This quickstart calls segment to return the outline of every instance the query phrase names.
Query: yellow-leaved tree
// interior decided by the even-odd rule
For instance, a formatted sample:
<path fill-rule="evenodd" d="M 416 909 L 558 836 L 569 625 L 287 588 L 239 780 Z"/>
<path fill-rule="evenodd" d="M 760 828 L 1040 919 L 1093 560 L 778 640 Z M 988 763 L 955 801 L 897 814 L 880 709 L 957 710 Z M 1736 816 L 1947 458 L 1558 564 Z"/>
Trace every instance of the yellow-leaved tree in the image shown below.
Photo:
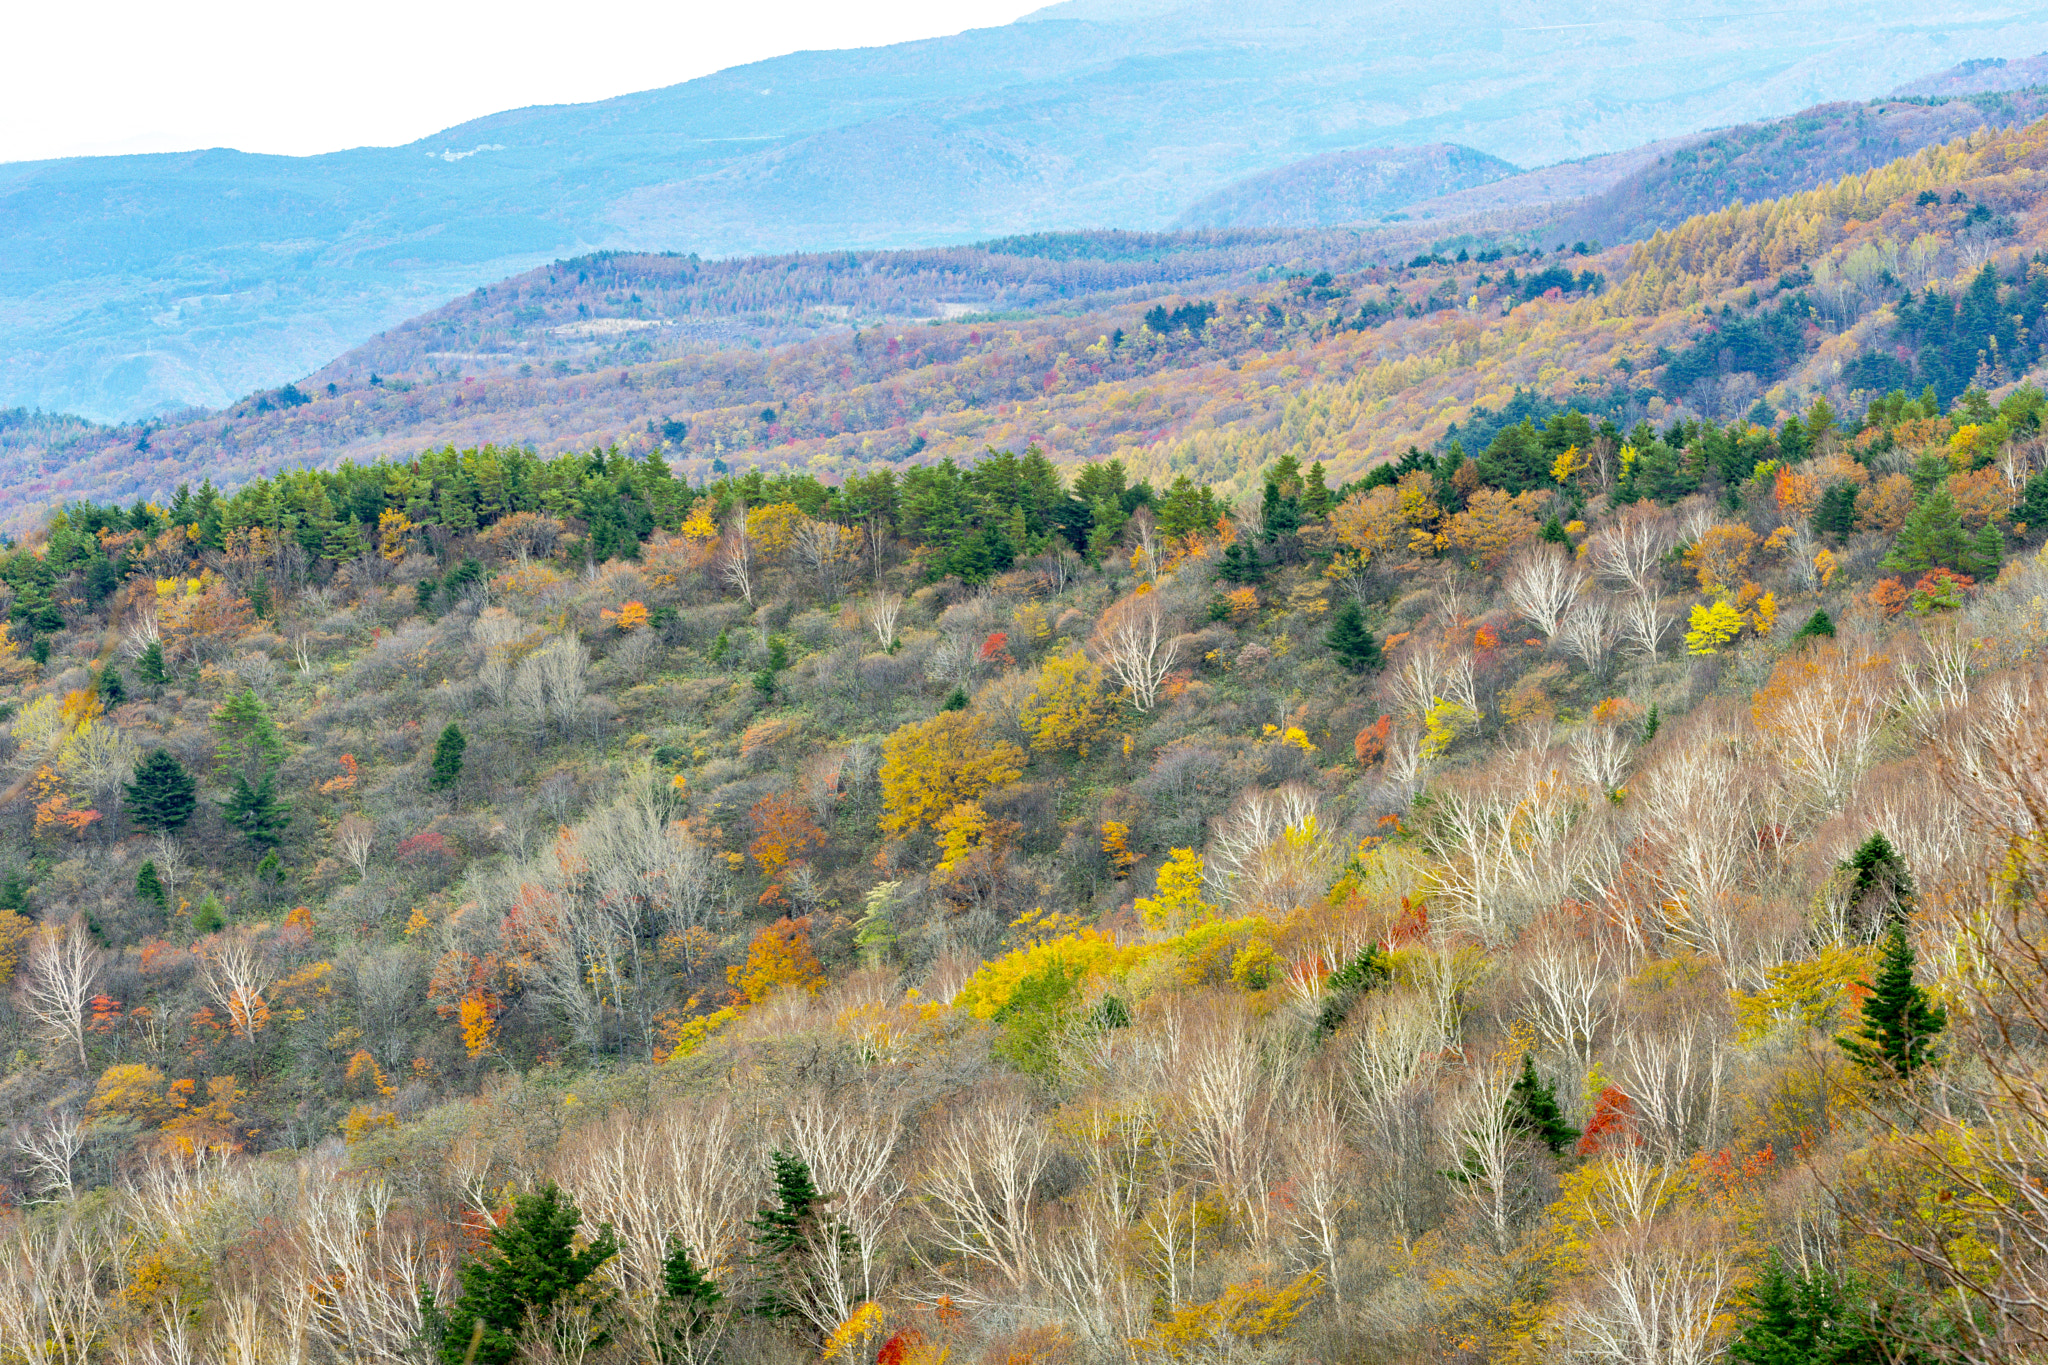
<path fill-rule="evenodd" d="M 944 711 L 926 721 L 905 724 L 886 740 L 880 778 L 885 810 L 878 824 L 884 835 L 906 835 L 935 822 L 961 804 L 974 802 L 991 789 L 1012 782 L 1021 774 L 1024 753 L 1017 745 L 992 735 L 987 719 L 964 711 Z"/>
<path fill-rule="evenodd" d="M 1216 909 L 1202 898 L 1206 866 L 1201 855 L 1191 848 L 1174 848 L 1157 874 L 1155 897 L 1136 899 L 1135 908 L 1148 926 L 1169 933 L 1178 934 L 1213 917 Z"/>
<path fill-rule="evenodd" d="M 1032 695 L 1020 718 L 1032 735 L 1030 747 L 1039 752 L 1073 751 L 1086 758 L 1091 743 L 1101 734 L 1113 713 L 1115 698 L 1105 687 L 1102 668 L 1078 649 L 1047 661 L 1041 671 Z"/>
<path fill-rule="evenodd" d="M 1707 655 L 1716 653 L 1739 634 L 1744 624 L 1743 615 L 1729 602 L 1720 599 L 1709 606 L 1696 604 L 1691 611 L 1689 625 L 1685 638 L 1687 653 L 1695 655 Z"/>

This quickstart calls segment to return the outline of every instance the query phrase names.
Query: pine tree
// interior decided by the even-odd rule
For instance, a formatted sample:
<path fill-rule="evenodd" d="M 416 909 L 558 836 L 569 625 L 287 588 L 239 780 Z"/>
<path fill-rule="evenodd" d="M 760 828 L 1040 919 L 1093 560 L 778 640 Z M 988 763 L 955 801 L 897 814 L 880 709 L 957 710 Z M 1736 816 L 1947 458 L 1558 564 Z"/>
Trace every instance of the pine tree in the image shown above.
<path fill-rule="evenodd" d="M 1824 610 L 1817 609 L 1792 637 L 1795 643 L 1801 640 L 1836 637 L 1836 630 L 1833 621 Z"/>
<path fill-rule="evenodd" d="M 2048 470 L 2032 475 L 2025 486 L 2022 496 L 2010 515 L 2015 526 L 2024 526 L 2029 536 L 2048 530 Z"/>
<path fill-rule="evenodd" d="M 196 808 L 196 783 L 177 758 L 165 750 L 159 749 L 152 752 L 137 766 L 131 779 L 123 788 L 125 807 L 130 819 L 139 827 L 160 832 L 169 832 L 183 828 Z"/>
<path fill-rule="evenodd" d="M 95 689 L 105 707 L 111 709 L 125 702 L 126 698 L 125 682 L 119 669 L 110 663 L 100 672 L 95 681 Z"/>
<path fill-rule="evenodd" d="M 1838 1045 L 1869 1072 L 1905 1079 L 1933 1061 L 1933 1045 L 1948 1021 L 1944 1009 L 1929 1002 L 1926 993 L 1913 982 L 1915 956 L 1902 926 L 1894 926 L 1887 937 L 1872 994 L 1863 1001 L 1860 1032 L 1839 1036 Z"/>
<path fill-rule="evenodd" d="M 1845 899 L 1847 914 L 1855 921 L 1873 930 L 1902 919 L 1912 906 L 1914 887 L 1903 858 L 1882 832 L 1874 832 L 1837 870 L 1848 878 Z"/>
<path fill-rule="evenodd" d="M 1742 1365 L 1809 1365 L 1822 1360 L 1826 1323 L 1814 1310 L 1823 1305 L 1827 1290 L 1814 1284 L 1815 1277 L 1789 1275 L 1774 1251 L 1768 1255 L 1756 1285 L 1751 1292 L 1748 1313 L 1738 1336 L 1729 1346 L 1729 1357 Z"/>
<path fill-rule="evenodd" d="M 222 774 L 237 772 L 244 776 L 273 773 L 283 757 L 283 741 L 267 708 L 250 687 L 229 698 L 212 714 L 211 723 L 220 736 L 218 752 Z"/>
<path fill-rule="evenodd" d="M 290 822 L 291 807 L 275 797 L 275 772 L 265 772 L 259 782 L 252 784 L 245 775 L 237 774 L 228 798 L 220 803 L 225 821 L 241 833 L 253 846 L 268 850 L 281 843 L 283 832 Z"/>
<path fill-rule="evenodd" d="M 266 575 L 258 574 L 252 583 L 247 595 L 254 615 L 261 619 L 268 619 L 272 616 L 273 603 L 271 590 Z"/>
<path fill-rule="evenodd" d="M 438 736 L 432 762 L 432 770 L 428 785 L 431 790 L 445 790 L 453 787 L 460 778 L 466 749 L 466 737 L 457 723 L 451 721 Z"/>
<path fill-rule="evenodd" d="M 136 894 L 140 900 L 156 906 L 160 911 L 168 909 L 168 897 L 153 860 L 146 860 L 139 869 L 136 881 Z"/>
<path fill-rule="evenodd" d="M 1842 481 L 1834 484 L 1824 491 L 1811 516 L 1810 523 L 1815 532 L 1832 537 L 1840 545 L 1855 529 L 1856 514 L 1855 501 L 1857 490 L 1853 483 Z"/>
<path fill-rule="evenodd" d="M 582 1287 L 618 1250 L 609 1224 L 581 1251 L 574 1246 L 582 1214 L 551 1181 L 534 1193 L 520 1196 L 505 1224 L 491 1233 L 491 1250 L 460 1267 L 461 1293 L 449 1312 L 438 1354 L 444 1365 L 463 1365 L 476 1338 L 475 1365 L 509 1365 L 518 1358 L 518 1337 L 527 1323 L 543 1321 L 560 1301 Z M 477 1340 L 476 1325 L 484 1327 Z"/>
<path fill-rule="evenodd" d="M 1234 541 L 1225 547 L 1215 571 L 1215 576 L 1222 581 L 1240 586 L 1257 584 L 1265 578 L 1265 566 L 1256 549 L 1242 541 Z"/>
<path fill-rule="evenodd" d="M 168 685 L 170 678 L 166 669 L 163 649 L 160 641 L 152 640 L 137 659 L 137 675 L 144 683 L 154 686 Z"/>
<path fill-rule="evenodd" d="M 1982 581 L 1996 578 L 2005 560 L 2006 547 L 2003 535 L 1996 524 L 1988 522 L 1970 539 L 1958 567 L 1962 571 Z"/>
<path fill-rule="evenodd" d="M 1517 1130 L 1543 1143 L 1555 1155 L 1579 1138 L 1579 1131 L 1564 1120 L 1556 1098 L 1555 1083 L 1544 1083 L 1534 1069 L 1533 1060 L 1526 1052 L 1522 1060 L 1522 1071 L 1515 1081 L 1507 1101 L 1510 1123 Z"/>
<path fill-rule="evenodd" d="M 1641 742 L 1645 745 L 1649 744 L 1656 736 L 1660 727 L 1660 718 L 1658 705 L 1653 702 L 1650 707 L 1646 718 Z"/>
<path fill-rule="evenodd" d="M 704 1338 L 717 1327 L 724 1296 L 714 1281 L 695 1264 L 686 1246 L 674 1239 L 662 1268 L 662 1294 L 659 1313 L 659 1357 L 663 1360 L 687 1361 L 699 1357 Z"/>
<path fill-rule="evenodd" d="M 1937 567 L 1960 569 L 1970 554 L 1970 543 L 1961 526 L 1959 512 L 1952 495 L 1944 483 L 1937 484 L 1924 496 L 1901 528 L 1891 549 L 1881 563 L 1886 570 L 1918 574 Z"/>
<path fill-rule="evenodd" d="M 204 935 L 216 932 L 225 927 L 226 919 L 224 908 L 216 896 L 210 892 L 192 912 L 191 925 L 194 935 Z"/>
<path fill-rule="evenodd" d="M 770 1153 L 774 1176 L 774 1203 L 749 1221 L 754 1251 L 749 1260 L 758 1281 L 757 1315 L 772 1318 L 799 1316 L 801 1303 L 812 1294 L 810 1253 L 828 1238 L 838 1238 L 845 1253 L 852 1254 L 851 1237 L 844 1227 L 825 1218 L 823 1198 L 815 1185 L 811 1169 L 801 1157 L 776 1151 Z"/>
<path fill-rule="evenodd" d="M 1361 610 L 1356 603 L 1347 601 L 1339 608 L 1325 637 L 1325 642 L 1343 667 L 1354 673 L 1380 667 L 1382 661 L 1379 643 L 1365 626 Z"/>
<path fill-rule="evenodd" d="M 970 705 L 970 699 L 962 687 L 956 685 L 943 700 L 939 708 L 941 712 L 966 711 Z"/>

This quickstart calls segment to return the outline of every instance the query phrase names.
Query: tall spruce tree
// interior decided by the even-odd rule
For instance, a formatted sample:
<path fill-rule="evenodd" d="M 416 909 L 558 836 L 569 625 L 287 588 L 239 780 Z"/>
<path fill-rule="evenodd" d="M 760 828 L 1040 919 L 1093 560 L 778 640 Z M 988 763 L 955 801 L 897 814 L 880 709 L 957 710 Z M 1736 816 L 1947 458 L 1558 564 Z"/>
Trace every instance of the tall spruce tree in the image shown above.
<path fill-rule="evenodd" d="M 433 756 L 431 774 L 428 785 L 431 790 L 446 790 L 455 786 L 461 775 L 466 747 L 466 737 L 457 723 L 451 721 L 439 735 Z"/>
<path fill-rule="evenodd" d="M 1894 926 L 1887 937 L 1871 995 L 1863 1001 L 1861 1030 L 1838 1037 L 1837 1044 L 1868 1072 L 1905 1079 L 1932 1062 L 1935 1040 L 1948 1024 L 1945 1010 L 1931 1002 L 1913 978 L 1915 955 L 1902 926 Z"/>
<path fill-rule="evenodd" d="M 140 827 L 159 832 L 177 831 L 188 822 L 196 806 L 196 783 L 177 758 L 165 750 L 157 748 L 138 764 L 131 779 L 123 788 L 125 808 L 131 820 Z"/>
<path fill-rule="evenodd" d="M 168 897 L 157 870 L 154 860 L 145 860 L 138 871 L 136 883 L 136 894 L 143 902 L 155 905 L 160 911 L 168 909 Z"/>
<path fill-rule="evenodd" d="M 283 759 L 284 744 L 267 707 L 251 688 L 244 688 L 214 711 L 211 722 L 219 737 L 218 752 L 221 772 L 253 779 L 273 772 Z"/>
<path fill-rule="evenodd" d="M 1910 911 L 1915 890 L 1903 857 L 1881 832 L 1874 832 L 1836 869 L 1844 888 L 1846 918 L 1871 933 L 1900 920 Z"/>
<path fill-rule="evenodd" d="M 696 1265 L 686 1245 L 673 1239 L 662 1267 L 662 1291 L 656 1314 L 655 1352 L 660 1362 L 692 1362 L 706 1358 L 724 1319 L 720 1310 L 725 1298 L 713 1279 Z"/>
<path fill-rule="evenodd" d="M 1355 602 L 1347 601 L 1339 608 L 1325 637 L 1325 644 L 1330 648 L 1340 664 L 1349 671 L 1357 673 L 1380 667 L 1382 661 L 1379 643 L 1365 625 L 1361 610 Z"/>
<path fill-rule="evenodd" d="M 838 1240 L 842 1253 L 852 1255 L 851 1234 L 825 1213 L 825 1199 L 816 1188 L 811 1168 L 800 1156 L 771 1152 L 775 1202 L 749 1221 L 753 1251 L 749 1261 L 756 1280 L 755 1314 L 778 1319 L 802 1316 L 802 1306 L 815 1296 L 815 1259 L 811 1253 L 830 1239 Z"/>
<path fill-rule="evenodd" d="M 274 849 L 282 840 L 283 832 L 290 823 L 291 807 L 277 798 L 275 790 L 275 771 L 266 771 L 257 782 L 251 783 L 245 775 L 237 773 L 228 797 L 220 803 L 225 821 L 243 835 L 252 846 L 266 850 Z"/>
<path fill-rule="evenodd" d="M 1970 556 L 1970 542 L 1962 528 L 1958 508 L 1945 483 L 1938 483 L 1931 488 L 1908 517 L 1882 563 L 1887 570 L 1921 574 L 1938 566 L 1961 570 Z"/>
<path fill-rule="evenodd" d="M 552 1181 L 533 1193 L 520 1196 L 505 1224 L 492 1232 L 490 1251 L 460 1267 L 461 1294 L 449 1310 L 438 1354 L 444 1365 L 463 1365 L 475 1340 L 474 1365 L 509 1365 L 518 1358 L 520 1333 L 530 1323 L 541 1323 L 563 1299 L 580 1289 L 617 1251 L 617 1242 L 608 1224 L 580 1251 L 575 1244 L 582 1214 Z"/>

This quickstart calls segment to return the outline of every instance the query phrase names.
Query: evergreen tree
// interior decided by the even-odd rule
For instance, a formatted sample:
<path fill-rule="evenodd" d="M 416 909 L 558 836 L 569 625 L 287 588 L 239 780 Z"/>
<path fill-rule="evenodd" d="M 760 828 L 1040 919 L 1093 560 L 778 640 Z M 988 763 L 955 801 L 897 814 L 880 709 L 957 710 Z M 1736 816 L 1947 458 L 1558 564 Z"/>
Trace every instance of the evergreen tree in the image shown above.
<path fill-rule="evenodd" d="M 272 616 L 273 605 L 271 589 L 266 576 L 259 573 L 252 583 L 247 595 L 254 615 L 260 619 L 268 619 Z"/>
<path fill-rule="evenodd" d="M 1645 745 L 1649 744 L 1655 737 L 1660 727 L 1659 707 L 1653 702 L 1650 707 L 1645 721 L 1642 742 Z"/>
<path fill-rule="evenodd" d="M 809 1165 L 800 1156 L 771 1152 L 775 1202 L 749 1221 L 753 1251 L 749 1261 L 759 1283 L 755 1313 L 772 1319 L 799 1316 L 801 1304 L 811 1295 L 812 1251 L 829 1238 L 839 1239 L 843 1252 L 852 1255 L 851 1237 L 843 1226 L 828 1220 Z"/>
<path fill-rule="evenodd" d="M 1269 543 L 1298 533 L 1301 522 L 1301 506 L 1296 497 L 1283 494 L 1279 484 L 1269 480 L 1265 485 L 1262 508 L 1262 525 L 1264 537 Z"/>
<path fill-rule="evenodd" d="M 2026 484 L 2021 498 L 2010 514 L 2015 526 L 2025 525 L 2028 535 L 2036 535 L 2048 528 L 2048 470 L 2031 476 Z"/>
<path fill-rule="evenodd" d="M 415 599 L 416 611 L 422 616 L 432 616 L 435 596 L 440 586 L 438 579 L 432 576 L 426 576 L 415 583 Z"/>
<path fill-rule="evenodd" d="M 955 686 L 940 703 L 940 712 L 963 711 L 969 708 L 970 700 L 962 687 Z"/>
<path fill-rule="evenodd" d="M 168 897 L 153 860 L 146 860 L 139 869 L 136 881 L 136 893 L 139 899 L 155 906 L 161 911 L 168 909 Z"/>
<path fill-rule="evenodd" d="M 145 683 L 154 686 L 167 685 L 170 679 L 165 666 L 164 652 L 160 641 L 151 640 L 136 662 L 138 676 Z"/>
<path fill-rule="evenodd" d="M 1522 1060 L 1522 1071 L 1513 1084 L 1507 1103 L 1510 1121 L 1515 1129 L 1543 1143 L 1555 1155 L 1579 1138 L 1579 1131 L 1566 1122 L 1556 1099 L 1555 1082 L 1544 1083 L 1534 1069 L 1533 1060 L 1526 1052 Z"/>
<path fill-rule="evenodd" d="M 165 749 L 153 750 L 135 769 L 133 776 L 123 789 L 125 807 L 130 819 L 139 827 L 160 832 L 176 831 L 187 823 L 196 808 L 196 783 L 178 760 Z"/>
<path fill-rule="evenodd" d="M 1788 1273 L 1774 1251 L 1768 1255 L 1756 1285 L 1751 1292 L 1748 1313 L 1739 1334 L 1729 1347 L 1729 1357 L 1742 1365 L 1812 1365 L 1823 1360 L 1833 1306 L 1832 1286 L 1817 1276 L 1797 1276 Z"/>
<path fill-rule="evenodd" d="M 444 1365 L 462 1365 L 476 1340 L 475 1365 L 509 1365 L 518 1358 L 518 1337 L 529 1322 L 542 1322 L 563 1299 L 579 1290 L 618 1250 L 609 1224 L 581 1251 L 574 1245 L 582 1214 L 551 1181 L 536 1192 L 520 1196 L 504 1226 L 492 1231 L 490 1251 L 460 1267 L 461 1293 L 449 1312 L 438 1354 Z"/>
<path fill-rule="evenodd" d="M 437 740 L 432 762 L 432 770 L 428 785 L 431 790 L 445 790 L 453 787 L 460 778 L 466 749 L 466 737 L 457 723 L 451 721 L 440 734 Z"/>
<path fill-rule="evenodd" d="M 1215 571 L 1217 579 L 1236 585 L 1255 585 L 1265 578 L 1265 567 L 1256 550 L 1242 541 L 1234 541 L 1225 548 Z"/>
<path fill-rule="evenodd" d="M 1836 633 L 1834 623 L 1824 610 L 1817 609 L 1792 637 L 1794 642 L 1807 639 L 1834 638 Z"/>
<path fill-rule="evenodd" d="M 654 1359 L 659 1362 L 690 1362 L 702 1359 L 721 1323 L 720 1307 L 725 1298 L 713 1280 L 696 1266 L 686 1246 L 673 1239 L 662 1267 L 662 1291 L 654 1321 Z"/>
<path fill-rule="evenodd" d="M 1379 643 L 1365 626 L 1361 610 L 1355 602 L 1347 601 L 1339 608 L 1325 637 L 1325 642 L 1342 666 L 1353 673 L 1360 673 L 1370 668 L 1378 668 L 1382 661 Z"/>
<path fill-rule="evenodd" d="M 265 772 L 259 781 L 253 784 L 242 774 L 236 774 L 229 796 L 220 803 L 226 823 L 240 832 L 252 846 L 268 850 L 277 847 L 290 820 L 292 807 L 276 798 L 274 772 Z"/>
<path fill-rule="evenodd" d="M 224 702 L 213 714 L 211 723 L 220 736 L 218 748 L 221 772 L 249 776 L 274 773 L 283 756 L 284 745 L 266 705 L 255 694 L 252 688 L 246 688 Z"/>
<path fill-rule="evenodd" d="M 1863 1001 L 1860 1032 L 1839 1036 L 1838 1045 L 1869 1072 L 1905 1079 L 1933 1061 L 1933 1043 L 1948 1021 L 1944 1009 L 1930 1003 L 1925 992 L 1913 982 L 1915 956 L 1902 926 L 1894 926 L 1886 940 L 1872 994 Z"/>
<path fill-rule="evenodd" d="M 194 935 L 204 935 L 216 932 L 225 927 L 226 919 L 224 908 L 216 896 L 210 892 L 192 912 L 191 925 Z"/>
<path fill-rule="evenodd" d="M 1901 528 L 1891 549 L 1881 563 L 1886 570 L 1919 574 L 1936 567 L 1960 568 L 1972 549 L 1962 528 L 1958 508 L 1945 483 L 1937 483 L 1924 496 Z"/>
<path fill-rule="evenodd" d="M 1901 922 L 1912 906 L 1914 887 L 1903 858 L 1882 832 L 1873 832 L 1837 870 L 1847 878 L 1846 897 L 1847 912 L 1851 919 L 1874 930 L 1887 924 Z"/>
<path fill-rule="evenodd" d="M 1546 520 L 1539 533 L 1539 538 L 1543 541 L 1560 545 L 1569 549 L 1571 545 L 1570 537 L 1562 521 L 1554 513 Z"/>
<path fill-rule="evenodd" d="M 109 709 L 121 705 L 126 699 L 125 682 L 119 669 L 110 663 L 100 671 L 95 681 L 95 689 L 105 707 Z"/>
<path fill-rule="evenodd" d="M 2004 562 L 2006 551 L 2004 536 L 1994 523 L 1988 523 L 1971 537 L 1958 565 L 1961 571 L 1981 580 L 1995 579 Z"/>
<path fill-rule="evenodd" d="M 1839 545 L 1855 530 L 1856 513 L 1855 502 L 1857 489 L 1853 483 L 1842 481 L 1829 486 L 1823 493 L 1810 519 L 1814 532 L 1832 537 Z"/>

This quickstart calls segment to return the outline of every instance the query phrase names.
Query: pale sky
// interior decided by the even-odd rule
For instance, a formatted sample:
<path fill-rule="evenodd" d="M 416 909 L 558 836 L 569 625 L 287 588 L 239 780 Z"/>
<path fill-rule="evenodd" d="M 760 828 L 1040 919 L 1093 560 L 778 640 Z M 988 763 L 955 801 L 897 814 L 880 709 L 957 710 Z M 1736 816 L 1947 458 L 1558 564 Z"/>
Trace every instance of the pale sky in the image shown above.
<path fill-rule="evenodd" d="M 257 152 L 304 155 L 356 146 L 404 144 L 475 116 L 533 104 L 583 102 L 661 86 L 794 50 L 870 46 L 1003 24 L 1042 6 L 1044 0 L 880 0 L 863 5 L 823 0 L 744 0 L 740 3 L 510 0 L 488 5 L 429 0 L 362 0 L 319 6 L 238 0 L 78 0 L 10 6 L 5 24 L 10 70 L 0 85 L 0 161 L 227 146 Z"/>

